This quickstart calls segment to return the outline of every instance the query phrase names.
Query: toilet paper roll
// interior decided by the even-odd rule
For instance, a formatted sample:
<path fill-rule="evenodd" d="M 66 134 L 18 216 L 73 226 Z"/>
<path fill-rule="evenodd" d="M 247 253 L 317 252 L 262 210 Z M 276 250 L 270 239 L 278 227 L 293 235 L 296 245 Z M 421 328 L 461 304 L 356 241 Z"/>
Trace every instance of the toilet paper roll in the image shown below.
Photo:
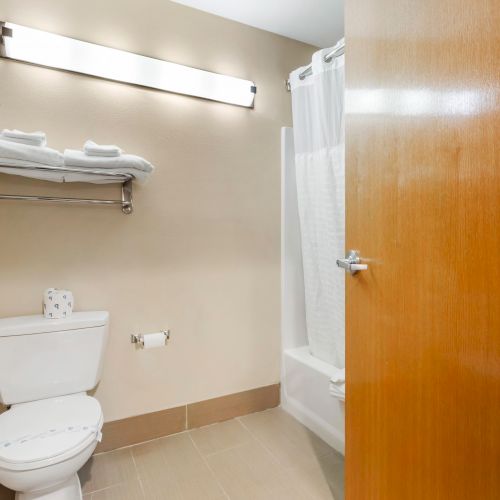
<path fill-rule="evenodd" d="M 71 316 L 74 303 L 72 291 L 53 288 L 45 290 L 43 298 L 43 313 L 46 319 L 59 319 Z"/>
<path fill-rule="evenodd" d="M 143 347 L 146 349 L 152 348 L 161 347 L 165 346 L 166 342 L 166 335 L 162 332 L 157 333 L 147 334 L 143 335 Z"/>

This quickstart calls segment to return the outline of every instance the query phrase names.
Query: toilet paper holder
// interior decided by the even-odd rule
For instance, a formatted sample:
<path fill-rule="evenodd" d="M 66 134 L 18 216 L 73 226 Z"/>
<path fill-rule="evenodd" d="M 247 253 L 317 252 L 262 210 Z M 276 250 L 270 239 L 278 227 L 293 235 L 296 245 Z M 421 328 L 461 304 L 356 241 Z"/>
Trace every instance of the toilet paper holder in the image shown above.
<path fill-rule="evenodd" d="M 132 334 L 131 337 L 131 343 L 136 344 L 144 345 L 144 335 L 142 334 Z M 167 342 L 170 338 L 170 330 L 163 330 L 158 333 L 163 333 L 165 337 L 165 339 Z"/>

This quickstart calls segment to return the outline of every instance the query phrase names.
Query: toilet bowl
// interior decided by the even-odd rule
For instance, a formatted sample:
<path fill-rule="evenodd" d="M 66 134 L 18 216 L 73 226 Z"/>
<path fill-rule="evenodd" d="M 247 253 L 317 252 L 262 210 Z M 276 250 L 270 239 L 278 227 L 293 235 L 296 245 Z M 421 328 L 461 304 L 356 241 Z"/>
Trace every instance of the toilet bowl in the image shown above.
<path fill-rule="evenodd" d="M 81 500 L 82 494 L 77 472 L 91 456 L 101 436 L 103 416 L 99 402 L 85 393 L 97 385 L 101 376 L 104 350 L 107 342 L 109 315 L 106 311 L 74 312 L 71 317 L 60 319 L 47 319 L 40 315 L 0 319 L 0 402 L 11 408 L 0 415 L 0 484 L 16 491 L 16 500 Z"/>
<path fill-rule="evenodd" d="M 91 456 L 100 438 L 103 419 L 101 408 L 97 400 L 84 394 L 79 394 L 54 398 L 16 405 L 6 412 L 0 415 L 0 483 L 17 492 L 15 500 L 81 500 L 81 490 L 77 472 Z"/>

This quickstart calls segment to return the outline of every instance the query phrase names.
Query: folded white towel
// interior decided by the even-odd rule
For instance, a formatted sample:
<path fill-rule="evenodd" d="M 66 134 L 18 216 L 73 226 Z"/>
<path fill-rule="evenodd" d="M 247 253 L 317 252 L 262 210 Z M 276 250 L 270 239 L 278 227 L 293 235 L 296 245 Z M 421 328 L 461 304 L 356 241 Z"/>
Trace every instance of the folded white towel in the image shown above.
<path fill-rule="evenodd" d="M 7 137 L 0 134 L 0 139 L 7 141 L 16 143 L 26 145 L 37 147 L 45 147 L 46 145 L 46 141 L 35 141 L 16 138 Z"/>
<path fill-rule="evenodd" d="M 17 129 L 10 130 L 8 129 L 3 129 L 2 134 L 8 137 L 25 139 L 30 140 L 42 140 L 46 139 L 46 133 L 39 131 L 30 133 L 17 130 Z"/>
<path fill-rule="evenodd" d="M 51 148 L 34 146 L 22 144 L 5 140 L 0 136 L 0 164 L 8 166 L 30 166 L 25 164 L 27 163 L 32 166 L 34 165 L 63 166 L 64 162 L 63 154 Z"/>
<path fill-rule="evenodd" d="M 64 163 L 66 167 L 75 167 L 97 171 L 101 171 L 105 174 L 106 172 L 125 173 L 131 174 L 140 182 L 144 182 L 153 171 L 154 167 L 146 160 L 137 156 L 128 154 L 117 157 L 104 157 L 88 156 L 82 151 L 66 149 L 64 152 Z"/>
<path fill-rule="evenodd" d="M 17 130 L 4 129 L 0 135 L 2 139 L 27 145 L 42 147 L 47 146 L 46 134 L 43 132 L 38 132 L 28 133 Z"/>
<path fill-rule="evenodd" d="M 89 139 L 84 145 L 84 151 L 87 156 L 108 157 L 117 157 L 122 154 L 122 150 L 118 146 L 112 145 L 99 145 Z"/>
<path fill-rule="evenodd" d="M 334 397 L 342 401 L 345 401 L 345 369 L 335 369 L 335 373 L 332 376 L 330 380 L 330 394 Z"/>

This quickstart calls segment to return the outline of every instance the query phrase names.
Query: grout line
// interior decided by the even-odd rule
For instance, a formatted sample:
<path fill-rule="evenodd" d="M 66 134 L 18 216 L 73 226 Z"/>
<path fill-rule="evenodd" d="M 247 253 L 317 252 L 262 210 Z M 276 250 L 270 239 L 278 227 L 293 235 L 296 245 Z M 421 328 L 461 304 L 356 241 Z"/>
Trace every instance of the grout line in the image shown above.
<path fill-rule="evenodd" d="M 125 481 L 120 481 L 109 485 L 105 487 L 93 490 L 84 494 L 82 490 L 82 495 L 85 494 L 90 495 L 90 500 L 92 500 L 92 497 L 94 493 L 96 493 L 115 487 L 128 481 L 130 481 L 130 479 L 126 479 Z M 135 479 L 138 480 L 140 479 L 138 473 L 138 469 L 135 461 L 135 457 L 130 449 L 129 455 L 130 454 L 132 461 L 134 465 L 135 475 L 136 475 Z M 115 450 L 111 451 L 102 453 L 98 455 L 102 455 L 106 453 L 113 453 Z"/>
<path fill-rule="evenodd" d="M 133 464 L 134 464 L 134 468 L 137 479 L 139 479 L 139 474 L 137 465 L 133 451 L 130 449 L 129 451 L 132 458 Z"/>
<path fill-rule="evenodd" d="M 138 478 L 140 489 L 142 493 L 144 500 L 146 500 L 146 495 L 144 487 L 143 482 L 140 478 Z"/>
<path fill-rule="evenodd" d="M 110 489 L 122 484 L 127 481 L 121 481 L 117 483 L 113 483 L 112 485 L 107 486 L 103 488 L 97 489 L 90 492 L 84 493 L 82 491 L 82 495 L 90 495 L 91 499 L 94 494 L 97 493 Z"/>
<path fill-rule="evenodd" d="M 254 433 L 250 430 L 250 429 L 245 423 L 240 421 L 241 425 L 246 429 L 255 440 L 257 442 L 268 452 L 279 465 L 282 469 L 288 472 L 288 470 L 279 459 L 268 445 Z"/>
<path fill-rule="evenodd" d="M 82 495 L 89 495 L 92 497 L 96 493 L 97 493 L 113 488 L 126 482 L 128 481 L 119 481 L 121 482 L 114 483 L 103 488 L 95 489 L 97 490 L 92 490 L 91 492 L 83 493 L 83 491 L 82 490 Z"/>
<path fill-rule="evenodd" d="M 98 489 L 94 490 L 91 492 L 83 493 L 82 491 L 82 497 L 86 495 L 90 496 L 90 500 L 92 500 L 94 494 L 102 492 L 110 489 L 115 488 L 118 486 L 125 484 L 130 481 L 128 478 L 127 480 L 121 481 L 105 487 L 103 488 Z M 143 495 L 145 499 L 145 493 L 142 484 L 141 480 L 138 476 L 136 479 L 140 484 L 141 491 Z"/>
<path fill-rule="evenodd" d="M 240 420 L 240 424 L 247 430 L 254 440 L 262 446 L 273 458 L 284 470 L 285 468 L 282 464 L 274 454 L 269 447 L 265 445 L 265 444 L 256 434 L 252 432 L 246 424 Z"/>
<path fill-rule="evenodd" d="M 195 442 L 190 433 L 189 432 L 189 437 L 194 447 L 201 458 L 209 470 L 212 476 L 221 490 L 225 497 L 229 500 L 231 500 L 228 494 L 221 483 L 218 478 L 205 456 L 204 457 Z"/>
<path fill-rule="evenodd" d="M 235 450 L 242 447 L 247 444 L 251 442 L 251 440 L 255 440 L 252 435 L 250 440 L 245 442 L 219 450 L 203 455 L 207 458 L 212 457 L 225 452 Z"/>
<path fill-rule="evenodd" d="M 250 439 L 241 443 L 224 448 L 219 450 L 204 454 L 203 456 L 207 458 L 214 456 L 221 453 L 237 449 L 247 444 L 253 440 L 255 440 L 254 436 L 250 433 L 246 427 L 245 427 L 239 422 L 238 417 L 233 418 L 233 419 L 225 421 L 226 422 L 235 421 L 239 423 L 248 435 Z M 211 424 L 207 427 L 219 425 L 218 423 L 214 424 Z M 201 455 L 201 450 L 200 453 Z"/>
<path fill-rule="evenodd" d="M 103 455 L 112 453 L 118 451 L 124 450 L 159 440 L 186 433 L 188 431 L 187 429 L 182 431 L 174 433 L 161 436 L 136 443 L 131 444 L 127 445 L 111 450 L 100 452 L 92 455 L 92 457 L 102 456 Z"/>

